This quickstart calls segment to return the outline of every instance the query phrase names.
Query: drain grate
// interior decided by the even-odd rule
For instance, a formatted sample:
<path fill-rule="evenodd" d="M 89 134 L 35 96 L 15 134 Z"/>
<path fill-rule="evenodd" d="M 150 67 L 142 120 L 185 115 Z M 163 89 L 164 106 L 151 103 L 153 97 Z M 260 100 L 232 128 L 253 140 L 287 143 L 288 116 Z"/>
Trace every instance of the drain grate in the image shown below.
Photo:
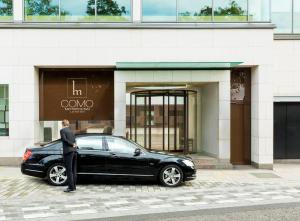
<path fill-rule="evenodd" d="M 281 177 L 272 173 L 250 173 L 257 178 L 279 178 Z"/>

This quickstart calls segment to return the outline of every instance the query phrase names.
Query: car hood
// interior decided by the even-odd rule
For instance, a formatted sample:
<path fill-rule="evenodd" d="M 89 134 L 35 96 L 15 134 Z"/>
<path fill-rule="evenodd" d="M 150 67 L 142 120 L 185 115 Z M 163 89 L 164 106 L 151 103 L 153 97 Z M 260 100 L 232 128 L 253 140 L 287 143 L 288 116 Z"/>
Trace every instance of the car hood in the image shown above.
<path fill-rule="evenodd" d="M 157 151 L 152 150 L 148 152 L 154 155 L 159 156 L 163 158 L 173 158 L 171 157 L 183 159 L 192 160 L 192 158 L 187 156 L 180 155 L 168 153 L 167 152 Z"/>

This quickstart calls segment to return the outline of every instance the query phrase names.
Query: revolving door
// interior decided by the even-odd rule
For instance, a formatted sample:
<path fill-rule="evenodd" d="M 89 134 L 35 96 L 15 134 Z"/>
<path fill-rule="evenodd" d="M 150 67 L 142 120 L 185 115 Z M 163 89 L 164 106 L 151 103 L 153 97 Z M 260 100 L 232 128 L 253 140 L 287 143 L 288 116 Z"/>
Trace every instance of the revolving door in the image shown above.
<path fill-rule="evenodd" d="M 134 91 L 130 93 L 129 119 L 129 138 L 148 149 L 161 151 L 191 153 L 196 151 L 196 125 L 197 95 L 196 91 L 188 90 L 147 90 L 145 91 Z"/>

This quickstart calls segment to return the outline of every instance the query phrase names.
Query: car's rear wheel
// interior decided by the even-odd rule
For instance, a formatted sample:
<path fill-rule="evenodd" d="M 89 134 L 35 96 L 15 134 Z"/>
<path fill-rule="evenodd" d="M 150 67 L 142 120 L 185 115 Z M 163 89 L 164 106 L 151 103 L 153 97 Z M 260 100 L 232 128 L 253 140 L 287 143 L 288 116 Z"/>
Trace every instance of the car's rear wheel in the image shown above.
<path fill-rule="evenodd" d="M 183 181 L 183 173 L 180 167 L 179 167 L 175 165 L 168 165 L 163 168 L 162 169 L 160 173 L 160 181 L 162 185 L 170 187 L 175 187 L 181 185 Z"/>
<path fill-rule="evenodd" d="M 67 182 L 66 168 L 64 164 L 60 163 L 56 163 L 56 164 L 51 165 L 48 170 L 47 175 L 48 182 L 53 185 L 58 186 L 62 186 L 66 184 Z"/>

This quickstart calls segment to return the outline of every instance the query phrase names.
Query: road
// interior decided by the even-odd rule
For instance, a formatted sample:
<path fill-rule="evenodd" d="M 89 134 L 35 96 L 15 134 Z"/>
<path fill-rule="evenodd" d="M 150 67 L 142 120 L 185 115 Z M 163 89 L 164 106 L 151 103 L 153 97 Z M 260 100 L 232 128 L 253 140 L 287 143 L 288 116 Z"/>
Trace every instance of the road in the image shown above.
<path fill-rule="evenodd" d="M 286 203 L 284 204 L 272 204 L 256 206 L 237 207 L 225 208 L 211 209 L 207 209 L 192 211 L 187 211 L 168 213 L 155 214 L 151 214 L 135 216 L 127 216 L 111 218 L 97 219 L 91 219 L 86 221 L 103 221 L 101 220 L 110 221 L 175 221 L 300 221 L 300 203 Z"/>

